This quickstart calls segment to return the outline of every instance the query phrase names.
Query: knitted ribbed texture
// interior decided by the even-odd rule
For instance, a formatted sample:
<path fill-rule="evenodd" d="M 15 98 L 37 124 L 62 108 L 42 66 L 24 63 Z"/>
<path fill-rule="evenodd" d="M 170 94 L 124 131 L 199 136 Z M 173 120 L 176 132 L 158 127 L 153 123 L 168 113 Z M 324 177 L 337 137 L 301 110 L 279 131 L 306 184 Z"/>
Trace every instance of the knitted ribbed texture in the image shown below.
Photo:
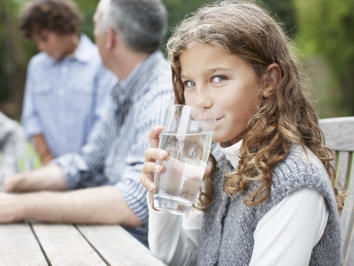
<path fill-rule="evenodd" d="M 328 221 L 323 236 L 313 249 L 309 265 L 328 266 L 338 266 L 343 265 L 343 260 L 341 250 L 341 236 L 339 218 L 334 193 L 329 179 L 323 166 L 317 157 L 312 152 L 308 150 L 308 158 L 299 145 L 293 145 L 286 159 L 278 164 L 274 169 L 271 188 L 271 194 L 265 202 L 254 207 L 249 207 L 243 204 L 244 196 L 239 194 L 235 195 L 231 198 L 223 192 L 224 176 L 225 171 L 232 171 L 232 167 L 226 160 L 224 155 L 215 147 L 213 153 L 219 163 L 213 181 L 215 187 L 212 205 L 208 209 L 204 217 L 203 226 L 200 242 L 198 260 L 198 265 L 202 266 L 215 265 L 240 265 L 244 266 L 249 265 L 251 259 L 254 243 L 253 235 L 258 223 L 267 212 L 276 204 L 293 192 L 304 187 L 314 188 L 322 194 L 325 198 L 329 214 Z M 255 188 L 257 184 L 252 184 L 251 189 Z"/>

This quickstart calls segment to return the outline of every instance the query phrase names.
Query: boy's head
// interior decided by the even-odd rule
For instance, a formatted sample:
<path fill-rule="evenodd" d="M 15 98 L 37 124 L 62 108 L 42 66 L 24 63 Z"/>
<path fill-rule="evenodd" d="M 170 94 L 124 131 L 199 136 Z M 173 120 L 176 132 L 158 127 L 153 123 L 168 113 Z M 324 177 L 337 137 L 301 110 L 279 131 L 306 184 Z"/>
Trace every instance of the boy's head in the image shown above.
<path fill-rule="evenodd" d="M 23 8 L 21 15 L 19 27 L 24 36 L 35 41 L 37 44 L 39 50 L 45 52 L 50 56 L 56 60 L 58 60 L 67 54 L 72 53 L 76 47 L 81 25 L 81 15 L 75 4 L 69 0 L 31 0 Z"/>
<path fill-rule="evenodd" d="M 30 0 L 24 7 L 21 13 L 19 28 L 25 37 L 32 39 L 36 35 L 40 34 L 44 30 L 50 31 L 62 35 L 72 35 L 74 34 L 79 35 L 81 26 L 81 21 L 82 17 L 76 5 L 71 0 Z"/>

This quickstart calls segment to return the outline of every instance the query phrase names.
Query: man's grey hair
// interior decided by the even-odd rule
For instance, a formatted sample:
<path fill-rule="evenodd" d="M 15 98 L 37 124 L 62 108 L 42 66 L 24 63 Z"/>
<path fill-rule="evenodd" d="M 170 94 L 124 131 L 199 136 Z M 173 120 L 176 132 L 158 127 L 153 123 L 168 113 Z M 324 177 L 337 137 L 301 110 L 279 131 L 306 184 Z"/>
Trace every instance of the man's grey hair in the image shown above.
<path fill-rule="evenodd" d="M 101 31 L 111 28 L 120 35 L 123 41 L 127 46 L 136 51 L 151 53 L 159 49 L 163 44 L 167 28 L 167 12 L 161 0 L 111 0 L 103 7 L 101 17 Z"/>

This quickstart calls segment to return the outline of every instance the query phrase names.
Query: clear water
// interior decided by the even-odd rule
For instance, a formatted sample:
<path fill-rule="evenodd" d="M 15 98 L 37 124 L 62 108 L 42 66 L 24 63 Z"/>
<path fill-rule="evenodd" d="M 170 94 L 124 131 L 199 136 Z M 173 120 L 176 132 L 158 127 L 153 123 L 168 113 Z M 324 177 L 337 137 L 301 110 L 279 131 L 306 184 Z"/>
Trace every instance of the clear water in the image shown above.
<path fill-rule="evenodd" d="M 188 212 L 193 203 L 198 192 L 199 188 L 205 169 L 207 160 L 210 152 L 212 137 L 212 132 L 205 132 L 207 133 L 188 134 L 164 133 L 160 135 L 160 148 L 167 151 L 171 157 L 166 161 L 158 161 L 157 163 L 164 166 L 165 172 L 161 174 L 155 174 L 154 182 L 157 187 L 154 197 L 154 205 L 157 209 L 177 214 L 183 214 Z"/>

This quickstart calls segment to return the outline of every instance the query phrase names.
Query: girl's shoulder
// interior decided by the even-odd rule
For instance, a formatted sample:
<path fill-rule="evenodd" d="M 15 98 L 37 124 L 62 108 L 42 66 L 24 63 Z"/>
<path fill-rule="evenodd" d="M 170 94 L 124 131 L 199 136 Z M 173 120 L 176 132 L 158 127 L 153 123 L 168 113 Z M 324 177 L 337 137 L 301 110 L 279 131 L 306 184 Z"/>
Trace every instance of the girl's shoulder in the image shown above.
<path fill-rule="evenodd" d="M 289 151 L 288 156 L 282 161 L 277 164 L 273 171 L 272 182 L 271 196 L 274 201 L 279 201 L 293 192 L 305 187 L 314 188 L 323 194 L 325 194 L 333 192 L 331 182 L 325 169 L 321 161 L 310 149 L 306 148 L 306 153 L 301 146 L 297 144 L 293 144 Z"/>

